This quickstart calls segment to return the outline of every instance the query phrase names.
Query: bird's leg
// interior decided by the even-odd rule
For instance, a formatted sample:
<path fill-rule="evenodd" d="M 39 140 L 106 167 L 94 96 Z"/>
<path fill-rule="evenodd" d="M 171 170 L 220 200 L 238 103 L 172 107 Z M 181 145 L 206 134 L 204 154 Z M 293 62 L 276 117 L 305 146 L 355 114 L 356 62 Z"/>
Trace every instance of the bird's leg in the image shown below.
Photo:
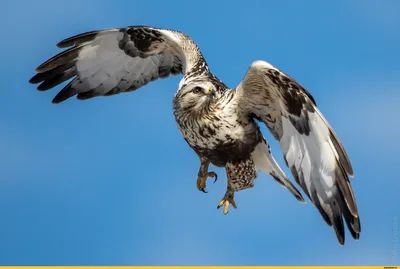
<path fill-rule="evenodd" d="M 227 190 L 224 196 L 218 205 L 218 209 L 223 206 L 224 206 L 223 212 L 225 215 L 227 214 L 229 209 L 229 205 L 232 205 L 235 209 L 237 208 L 236 204 L 234 200 L 234 190 L 233 190 L 228 186 Z"/>
<path fill-rule="evenodd" d="M 224 206 L 223 214 L 227 214 L 229 209 L 229 205 L 232 205 L 235 209 L 237 208 L 236 204 L 234 200 L 234 193 L 238 191 L 244 190 L 248 188 L 252 188 L 254 185 L 254 181 L 257 175 L 254 162 L 251 158 L 237 162 L 228 161 L 225 166 L 227 177 L 227 190 L 223 198 L 219 203 L 217 208 Z"/>
<path fill-rule="evenodd" d="M 206 159 L 201 157 L 199 157 L 201 163 L 200 168 L 198 173 L 197 186 L 198 189 L 203 192 L 206 193 L 206 189 L 205 191 L 206 185 L 206 181 L 208 177 L 216 178 L 214 179 L 214 183 L 217 181 L 218 177 L 216 173 L 214 172 L 209 172 L 208 169 L 210 163 L 211 162 Z"/>

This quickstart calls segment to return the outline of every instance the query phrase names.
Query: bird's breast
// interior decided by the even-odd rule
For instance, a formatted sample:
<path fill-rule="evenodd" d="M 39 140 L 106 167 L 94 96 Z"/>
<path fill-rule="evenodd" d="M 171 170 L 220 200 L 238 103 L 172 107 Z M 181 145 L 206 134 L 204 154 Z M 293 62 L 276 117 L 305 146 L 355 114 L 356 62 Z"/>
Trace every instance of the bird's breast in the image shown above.
<path fill-rule="evenodd" d="M 226 115 L 216 114 L 212 117 L 194 118 L 186 118 L 185 120 L 177 119 L 178 126 L 187 143 L 194 149 L 197 154 L 210 160 L 215 166 L 224 166 L 227 161 L 241 160 L 249 157 L 257 144 L 262 138 L 262 136 L 257 125 L 253 122 L 239 120 L 234 114 Z"/>

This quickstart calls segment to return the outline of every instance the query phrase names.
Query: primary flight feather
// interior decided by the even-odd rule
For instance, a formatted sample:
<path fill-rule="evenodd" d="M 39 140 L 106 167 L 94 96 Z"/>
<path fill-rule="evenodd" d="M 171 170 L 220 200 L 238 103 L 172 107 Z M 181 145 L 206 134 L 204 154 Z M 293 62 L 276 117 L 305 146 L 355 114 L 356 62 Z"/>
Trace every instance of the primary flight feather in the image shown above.
<path fill-rule="evenodd" d="M 358 239 L 361 229 L 357 206 L 349 178 L 354 173 L 345 149 L 333 130 L 319 110 L 312 95 L 292 78 L 265 61 L 256 61 L 252 63 L 244 78 L 236 88 L 231 89 L 211 73 L 205 60 L 196 44 L 184 33 L 177 31 L 144 26 L 132 26 L 124 28 L 88 32 L 61 41 L 57 46 L 66 50 L 48 60 L 36 69 L 37 74 L 31 78 L 30 83 L 40 83 L 38 89 L 42 91 L 51 89 L 65 81 L 72 79 L 53 99 L 53 103 L 60 103 L 74 96 L 81 100 L 133 91 L 157 79 L 179 74 L 183 76 L 173 100 L 173 112 L 179 129 L 185 140 L 198 156 L 200 161 L 197 183 L 198 190 L 205 191 L 207 177 L 217 178 L 216 173 L 207 170 L 210 164 L 220 167 L 225 167 L 228 181 L 226 193 L 217 207 L 224 206 L 225 215 L 230 205 L 236 208 L 234 197 L 235 192 L 253 187 L 258 170 L 270 175 L 279 183 L 290 191 L 297 200 L 304 202 L 302 195 L 283 172 L 271 154 L 270 147 L 260 131 L 257 121 L 263 122 L 280 144 L 287 165 L 290 169 L 296 182 L 316 207 L 327 224 L 333 227 L 340 245 L 345 243 L 344 220 L 353 238 Z"/>

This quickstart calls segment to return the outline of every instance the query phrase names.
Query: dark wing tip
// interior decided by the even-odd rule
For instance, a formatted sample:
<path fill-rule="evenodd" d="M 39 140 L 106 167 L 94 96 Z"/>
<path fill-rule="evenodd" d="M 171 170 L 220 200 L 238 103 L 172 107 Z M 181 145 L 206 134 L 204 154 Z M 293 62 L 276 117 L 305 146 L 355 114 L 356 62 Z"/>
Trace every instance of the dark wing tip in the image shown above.
<path fill-rule="evenodd" d="M 338 201 L 333 203 L 332 212 L 332 217 L 333 227 L 335 231 L 338 240 L 341 245 L 344 245 L 345 239 L 345 232 L 343 218 L 349 231 L 352 236 L 355 240 L 359 240 L 361 231 L 361 225 L 359 216 L 354 216 L 351 212 L 349 208 L 344 199 L 343 193 L 339 191 L 338 197 Z"/>
<path fill-rule="evenodd" d="M 54 104 L 58 104 L 66 100 L 67 99 L 63 93 L 62 95 L 62 91 L 60 92 L 53 98 L 52 103 Z"/>
<path fill-rule="evenodd" d="M 355 240 L 359 240 L 360 239 L 361 227 L 360 218 L 358 217 L 354 217 L 351 215 L 347 213 L 348 214 L 344 214 L 344 217 L 348 228 L 352 236 Z"/>
<path fill-rule="evenodd" d="M 68 38 L 66 39 L 65 39 L 57 43 L 56 46 L 58 48 L 65 48 L 73 46 L 75 44 L 74 40 L 70 40 L 73 38 Z"/>
<path fill-rule="evenodd" d="M 300 192 L 296 189 L 293 190 L 295 191 L 291 191 L 294 195 L 297 200 L 305 204 L 306 204 L 306 202 L 304 198 Z"/>
<path fill-rule="evenodd" d="M 54 59 L 50 59 L 46 61 L 37 67 L 34 71 L 34 72 L 39 73 L 43 73 L 53 68 L 51 65 L 48 64 Z"/>
<path fill-rule="evenodd" d="M 59 94 L 57 95 L 53 98 L 53 99 L 51 103 L 54 104 L 59 104 L 63 102 L 69 98 L 71 97 L 68 97 L 64 94 Z"/>
<path fill-rule="evenodd" d="M 35 74 L 34 76 L 30 78 L 29 83 L 33 84 L 37 84 L 41 82 L 43 80 L 40 80 L 40 74 Z"/>
<path fill-rule="evenodd" d="M 306 202 L 303 196 L 299 193 L 299 195 L 296 195 L 296 199 L 301 202 L 305 204 L 306 204 Z"/>
<path fill-rule="evenodd" d="M 52 101 L 53 104 L 58 104 L 77 94 L 77 92 L 73 85 L 76 82 L 77 78 L 76 78 L 71 81 L 56 95 Z"/>
<path fill-rule="evenodd" d="M 88 32 L 84 33 L 69 37 L 60 41 L 55 45 L 59 48 L 65 48 L 70 47 L 76 45 L 79 40 L 80 42 L 78 43 L 81 43 L 89 39 L 89 40 L 93 38 L 92 37 L 98 33 L 98 31 L 90 31 L 92 32 Z"/>
<path fill-rule="evenodd" d="M 65 48 L 80 44 L 93 40 L 97 35 L 106 34 L 110 32 L 120 31 L 122 29 L 120 28 L 111 28 L 113 29 L 97 30 L 91 31 L 79 34 L 65 39 L 60 41 L 55 45 L 59 48 Z"/>
<path fill-rule="evenodd" d="M 341 214 L 337 219 L 332 222 L 334 223 L 333 225 L 336 235 L 338 241 L 340 245 L 344 245 L 345 241 L 345 234 L 343 222 Z"/>

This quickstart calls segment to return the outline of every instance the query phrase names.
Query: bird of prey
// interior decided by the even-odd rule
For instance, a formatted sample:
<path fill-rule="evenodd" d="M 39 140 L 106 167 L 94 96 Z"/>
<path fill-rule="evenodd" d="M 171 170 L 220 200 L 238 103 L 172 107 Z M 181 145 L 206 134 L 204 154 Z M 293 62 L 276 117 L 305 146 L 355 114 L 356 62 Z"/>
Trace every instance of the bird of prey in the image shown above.
<path fill-rule="evenodd" d="M 52 102 L 58 104 L 76 95 L 79 100 L 134 91 L 157 79 L 179 74 L 183 75 L 173 99 L 173 112 L 179 129 L 186 142 L 198 156 L 200 163 L 197 180 L 197 188 L 205 192 L 207 177 L 217 178 L 216 173 L 209 171 L 209 164 L 225 168 L 227 177 L 227 190 L 217 207 L 224 207 L 223 211 L 226 215 L 230 204 L 235 208 L 234 193 L 252 187 L 258 171 L 263 171 L 289 190 L 297 200 L 304 202 L 302 195 L 281 169 L 271 154 L 270 148 L 259 127 L 258 122 L 264 123 L 275 139 L 279 141 L 286 162 L 296 182 L 319 211 L 326 223 L 333 228 L 340 244 L 344 245 L 345 237 L 344 220 L 353 238 L 359 239 L 361 229 L 358 211 L 349 176 L 353 176 L 353 170 L 347 154 L 336 134 L 318 108 L 314 99 L 310 93 L 292 78 L 267 62 L 259 60 L 252 63 L 240 84 L 235 88 L 229 88 L 211 72 L 199 48 L 189 36 L 179 31 L 143 26 L 127 27 L 87 32 L 65 39 L 56 45 L 67 49 L 43 63 L 34 71 L 38 73 L 31 78 L 30 83 L 41 83 L 37 90 L 46 91 L 68 80 L 72 79 L 55 97 Z"/>

